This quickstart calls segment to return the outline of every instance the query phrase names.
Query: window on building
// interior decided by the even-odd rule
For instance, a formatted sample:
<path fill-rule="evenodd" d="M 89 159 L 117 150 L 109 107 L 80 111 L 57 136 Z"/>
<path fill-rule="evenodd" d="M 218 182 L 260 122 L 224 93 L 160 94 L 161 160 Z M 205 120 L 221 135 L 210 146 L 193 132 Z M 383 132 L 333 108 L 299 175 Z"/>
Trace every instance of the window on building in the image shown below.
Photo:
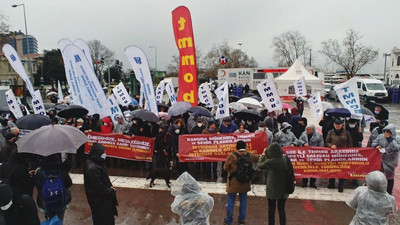
<path fill-rule="evenodd" d="M 253 79 L 265 79 L 266 77 L 265 78 L 266 73 L 254 73 L 253 75 Z"/>
<path fill-rule="evenodd" d="M 399 74 L 396 74 L 395 78 L 398 79 L 399 78 Z"/>
<path fill-rule="evenodd" d="M 400 56 L 397 56 L 397 66 L 400 66 Z"/>

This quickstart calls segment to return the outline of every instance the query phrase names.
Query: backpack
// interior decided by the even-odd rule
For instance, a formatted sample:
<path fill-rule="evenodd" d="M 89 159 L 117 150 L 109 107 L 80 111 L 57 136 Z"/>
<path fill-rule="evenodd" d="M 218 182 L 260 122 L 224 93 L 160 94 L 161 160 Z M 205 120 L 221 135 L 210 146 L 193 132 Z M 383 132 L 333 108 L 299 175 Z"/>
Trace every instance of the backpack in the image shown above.
<path fill-rule="evenodd" d="M 58 175 L 50 175 L 44 170 L 42 170 L 45 178 L 43 182 L 42 189 L 42 200 L 47 211 L 53 211 L 61 209 L 65 207 L 67 203 L 67 190 L 65 186 L 64 181 L 61 175 L 61 172 L 59 171 Z"/>
<path fill-rule="evenodd" d="M 235 152 L 232 153 L 237 157 L 237 161 L 236 166 L 237 164 L 237 170 L 231 173 L 231 175 L 229 177 L 230 181 L 233 177 L 236 177 L 237 181 L 241 183 L 248 183 L 251 181 L 254 171 L 252 167 L 252 163 L 250 157 L 250 153 L 248 153 L 245 155 L 240 155 L 239 153 Z"/>
<path fill-rule="evenodd" d="M 294 168 L 290 159 L 288 156 L 285 156 L 287 163 L 287 170 L 286 185 L 285 190 L 287 194 L 291 194 L 294 193 L 295 187 L 295 183 Z"/>

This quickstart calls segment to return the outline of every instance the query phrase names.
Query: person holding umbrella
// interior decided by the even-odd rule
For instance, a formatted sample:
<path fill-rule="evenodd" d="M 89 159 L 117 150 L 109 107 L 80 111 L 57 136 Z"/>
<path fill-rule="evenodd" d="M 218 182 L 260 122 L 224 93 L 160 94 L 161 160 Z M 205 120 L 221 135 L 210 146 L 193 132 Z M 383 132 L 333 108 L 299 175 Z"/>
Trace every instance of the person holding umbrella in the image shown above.
<path fill-rule="evenodd" d="M 383 133 L 383 128 L 387 126 L 388 125 L 388 121 L 386 120 L 381 120 L 378 127 L 375 127 L 372 131 L 370 135 L 369 139 L 367 143 L 367 147 L 372 147 L 372 143 L 374 139 L 375 140 L 378 136 L 378 135 Z"/>
<path fill-rule="evenodd" d="M 380 105 L 375 105 L 374 110 L 373 112 L 376 120 L 376 122 L 370 124 L 370 131 L 372 131 L 375 127 L 379 126 L 380 121 L 383 120 L 387 120 L 388 118 L 388 112 L 385 108 L 383 111 L 383 107 Z"/>

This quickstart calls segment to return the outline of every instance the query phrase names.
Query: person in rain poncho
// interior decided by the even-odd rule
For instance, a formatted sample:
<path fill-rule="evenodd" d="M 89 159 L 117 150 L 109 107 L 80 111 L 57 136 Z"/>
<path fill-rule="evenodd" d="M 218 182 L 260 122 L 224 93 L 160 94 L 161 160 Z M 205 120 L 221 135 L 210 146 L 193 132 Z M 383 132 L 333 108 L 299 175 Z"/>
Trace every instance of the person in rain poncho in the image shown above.
<path fill-rule="evenodd" d="M 347 205 L 356 210 L 356 214 L 350 223 L 350 225 L 384 225 L 389 224 L 389 216 L 393 213 L 397 211 L 397 207 L 395 202 L 395 198 L 386 192 L 387 181 L 385 176 L 382 172 L 378 171 L 373 171 L 367 174 L 366 181 L 367 186 L 358 187 L 354 192 L 353 196 L 346 201 Z"/>
<path fill-rule="evenodd" d="M 394 183 L 394 176 L 396 168 L 398 165 L 399 158 L 400 142 L 400 138 L 396 134 L 396 130 L 393 124 L 390 124 L 383 128 L 383 133 L 379 135 L 372 143 L 372 147 L 376 148 L 382 152 L 382 166 L 383 172 L 388 180 L 387 191 L 390 194 L 392 194 Z"/>
<path fill-rule="evenodd" d="M 275 134 L 274 139 L 274 141 L 278 143 L 281 147 L 285 147 L 298 145 L 298 140 L 291 130 L 292 126 L 289 123 L 285 122 L 284 122 L 281 127 L 281 130 Z"/>
<path fill-rule="evenodd" d="M 196 180 L 188 173 L 184 172 L 176 181 L 173 185 L 171 189 L 171 194 L 176 197 L 171 205 L 172 212 L 178 214 L 180 217 L 180 225 L 209 225 L 209 216 L 213 208 L 214 204 L 214 199 L 206 193 L 202 192 Z"/>

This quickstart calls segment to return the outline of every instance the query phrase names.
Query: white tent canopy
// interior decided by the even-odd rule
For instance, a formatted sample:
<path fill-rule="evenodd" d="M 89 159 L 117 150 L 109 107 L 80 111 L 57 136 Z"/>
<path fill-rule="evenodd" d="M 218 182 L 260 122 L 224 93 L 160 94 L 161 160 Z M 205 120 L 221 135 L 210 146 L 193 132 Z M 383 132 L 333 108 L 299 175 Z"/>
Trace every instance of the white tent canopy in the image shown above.
<path fill-rule="evenodd" d="M 323 80 L 313 75 L 308 71 L 303 66 L 298 59 L 297 59 L 291 67 L 283 74 L 275 79 L 276 85 L 277 83 L 278 92 L 282 99 L 288 99 L 296 97 L 293 83 L 301 77 L 304 77 L 307 89 L 307 93 L 312 96 L 319 91 L 323 95 Z"/>

